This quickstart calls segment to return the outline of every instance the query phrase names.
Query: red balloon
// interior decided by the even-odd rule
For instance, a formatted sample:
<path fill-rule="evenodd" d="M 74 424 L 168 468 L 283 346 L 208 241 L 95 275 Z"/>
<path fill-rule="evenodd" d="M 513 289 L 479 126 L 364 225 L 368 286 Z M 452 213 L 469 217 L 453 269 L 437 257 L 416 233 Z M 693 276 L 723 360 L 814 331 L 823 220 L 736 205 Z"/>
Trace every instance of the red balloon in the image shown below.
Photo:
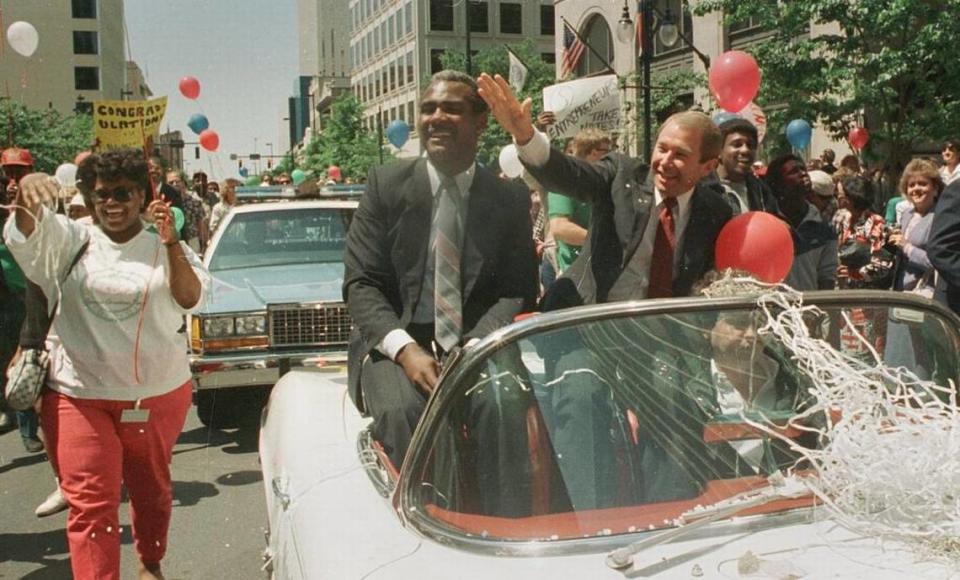
<path fill-rule="evenodd" d="M 858 150 L 862 150 L 865 147 L 869 140 L 869 134 L 866 128 L 860 127 L 853 127 L 848 133 L 848 140 L 852 147 Z"/>
<path fill-rule="evenodd" d="M 709 73 L 709 84 L 711 92 L 721 108 L 732 113 L 736 113 L 742 110 L 752 101 L 758 92 L 761 80 L 760 69 L 752 56 L 742 51 L 729 51 L 720 55 L 711 67 Z"/>
<path fill-rule="evenodd" d="M 339 180 L 342 178 L 341 169 L 335 165 L 330 165 L 327 170 L 327 175 L 329 179 L 335 180 Z"/>
<path fill-rule="evenodd" d="M 207 129 L 200 133 L 199 140 L 201 145 L 206 151 L 214 152 L 218 149 L 219 143 L 219 136 L 213 129 Z"/>
<path fill-rule="evenodd" d="M 84 151 L 77 154 L 73 163 L 78 166 L 88 157 L 93 153 L 90 151 Z"/>
<path fill-rule="evenodd" d="M 193 100 L 197 99 L 200 93 L 200 82 L 194 77 L 188 76 L 182 78 L 179 82 L 179 89 L 182 95 L 187 98 Z"/>
<path fill-rule="evenodd" d="M 794 257 L 793 239 L 789 227 L 782 221 L 769 213 L 753 211 L 742 214 L 730 220 L 722 229 L 717 239 L 715 249 L 717 270 L 733 268 L 747 271 L 760 280 L 769 283 L 781 283 L 791 269 Z"/>

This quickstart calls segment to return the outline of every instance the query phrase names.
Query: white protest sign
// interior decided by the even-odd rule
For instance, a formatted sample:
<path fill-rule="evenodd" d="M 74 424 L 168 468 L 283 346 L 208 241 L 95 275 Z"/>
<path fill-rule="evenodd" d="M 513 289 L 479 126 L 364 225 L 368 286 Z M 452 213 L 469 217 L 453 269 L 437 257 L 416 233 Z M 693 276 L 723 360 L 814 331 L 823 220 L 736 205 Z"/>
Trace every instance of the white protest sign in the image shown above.
<path fill-rule="evenodd" d="M 544 110 L 555 112 L 556 122 L 547 128 L 547 134 L 551 139 L 571 137 L 576 135 L 581 128 L 592 127 L 613 133 L 619 129 L 620 117 L 620 97 L 616 75 L 606 75 L 580 79 L 548 86 L 543 89 Z"/>

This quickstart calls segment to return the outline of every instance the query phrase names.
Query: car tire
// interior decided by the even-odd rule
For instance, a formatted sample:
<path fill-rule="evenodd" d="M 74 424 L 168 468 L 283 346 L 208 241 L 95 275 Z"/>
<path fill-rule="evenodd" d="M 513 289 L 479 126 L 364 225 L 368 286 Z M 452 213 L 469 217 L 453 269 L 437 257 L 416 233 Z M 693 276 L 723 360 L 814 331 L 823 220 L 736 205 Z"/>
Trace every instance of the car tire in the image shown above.
<path fill-rule="evenodd" d="M 203 425 L 207 427 L 220 429 L 236 427 L 238 422 L 234 395 L 223 389 L 198 390 L 195 397 L 198 418 Z"/>
<path fill-rule="evenodd" d="M 261 411 L 269 395 L 271 386 L 254 386 L 237 388 L 200 390 L 196 392 L 195 400 L 197 407 L 197 414 L 200 421 L 206 427 L 221 429 L 242 428 L 251 427 L 255 429 L 259 424 L 261 416 Z"/>

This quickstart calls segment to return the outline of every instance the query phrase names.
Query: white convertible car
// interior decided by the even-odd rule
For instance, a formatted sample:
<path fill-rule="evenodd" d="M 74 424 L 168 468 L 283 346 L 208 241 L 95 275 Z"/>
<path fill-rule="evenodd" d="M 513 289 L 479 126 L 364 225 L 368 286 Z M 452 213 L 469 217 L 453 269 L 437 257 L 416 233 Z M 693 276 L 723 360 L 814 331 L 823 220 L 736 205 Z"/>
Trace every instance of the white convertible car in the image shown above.
<path fill-rule="evenodd" d="M 895 508 L 896 496 L 868 502 L 860 514 L 845 514 L 826 508 L 834 493 L 820 479 L 838 427 L 853 419 L 817 398 L 830 378 L 815 373 L 826 356 L 791 351 L 791 341 L 770 330 L 769 317 L 781 314 L 777 307 L 760 308 L 756 297 L 660 300 L 599 305 L 534 316 L 518 322 L 453 355 L 419 425 L 402 469 L 391 464 L 346 393 L 346 377 L 291 371 L 276 384 L 264 414 L 260 446 L 269 522 L 266 569 L 281 579 L 425 579 L 778 578 L 946 578 L 957 569 L 950 560 L 916 542 L 869 531 L 870 518 Z M 792 332 L 802 333 L 852 368 L 904 368 L 920 379 L 952 390 L 960 367 L 960 319 L 937 304 L 910 295 L 864 291 L 807 293 Z M 854 497 L 870 496 L 871 489 L 854 490 Z"/>

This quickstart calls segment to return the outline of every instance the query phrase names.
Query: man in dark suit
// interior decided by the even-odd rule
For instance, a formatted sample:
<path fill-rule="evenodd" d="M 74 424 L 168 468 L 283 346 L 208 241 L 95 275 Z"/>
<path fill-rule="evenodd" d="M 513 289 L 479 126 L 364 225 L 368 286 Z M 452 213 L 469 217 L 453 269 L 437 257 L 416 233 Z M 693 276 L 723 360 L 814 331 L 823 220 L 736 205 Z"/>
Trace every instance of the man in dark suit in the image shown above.
<path fill-rule="evenodd" d="M 530 198 L 526 187 L 502 181 L 475 162 L 478 140 L 487 123 L 487 109 L 472 78 L 452 70 L 436 73 L 421 98 L 418 128 L 428 159 L 405 160 L 371 170 L 366 190 L 349 230 L 345 260 L 344 297 L 358 330 L 352 337 L 349 355 L 349 392 L 357 407 L 374 417 L 373 434 L 399 469 L 414 429 L 437 382 L 445 353 L 511 322 L 516 314 L 533 308 L 537 289 L 536 259 L 529 214 Z"/>
<path fill-rule="evenodd" d="M 934 216 L 926 249 L 927 255 L 938 274 L 939 278 L 934 297 L 960 315 L 960 180 L 956 180 L 941 193 L 934 210 Z"/>
<path fill-rule="evenodd" d="M 594 163 L 583 162 L 550 148 L 546 135 L 536 130 L 531 119 L 531 100 L 519 103 L 504 79 L 482 74 L 478 82 L 481 94 L 499 122 L 515 139 L 523 165 L 546 188 L 593 204 L 589 236 L 574 264 L 554 284 L 543 299 L 543 310 L 620 300 L 685 296 L 714 263 L 714 245 L 721 228 L 732 216 L 732 210 L 717 190 L 699 182 L 716 169 L 723 141 L 720 131 L 707 115 L 696 112 L 678 113 L 667 120 L 660 129 L 649 166 L 639 160 L 613 153 Z M 576 509 L 602 508 L 617 505 L 616 441 L 611 439 L 611 426 L 623 412 L 618 401 L 612 399 L 609 386 L 592 373 L 578 372 L 595 364 L 589 351 L 555 352 L 548 375 L 557 377 L 552 393 L 553 429 L 551 438 L 572 503 Z"/>

